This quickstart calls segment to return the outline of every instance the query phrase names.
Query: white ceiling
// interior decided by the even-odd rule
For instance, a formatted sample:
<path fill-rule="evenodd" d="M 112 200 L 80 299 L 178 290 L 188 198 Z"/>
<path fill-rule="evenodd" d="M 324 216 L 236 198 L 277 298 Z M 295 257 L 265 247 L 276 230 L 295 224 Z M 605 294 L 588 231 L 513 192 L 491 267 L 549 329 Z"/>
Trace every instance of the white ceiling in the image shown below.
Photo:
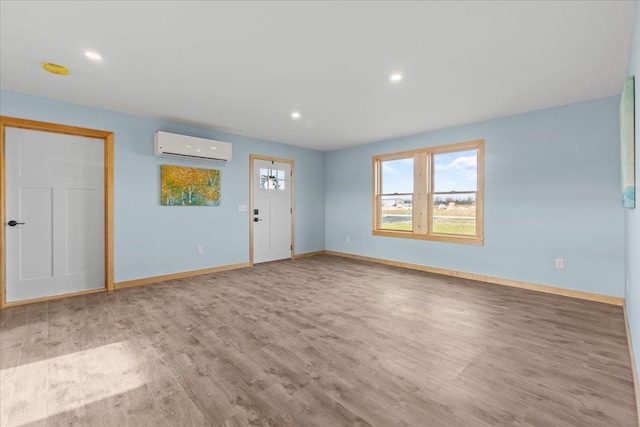
<path fill-rule="evenodd" d="M 150 1 L 122 2 L 0 1 L 0 88 L 152 117 L 161 118 L 299 146 L 328 150 L 621 93 L 627 67 L 634 5 L 632 1 L 554 1 L 344 2 L 198 2 Z M 40 66 L 45 61 L 66 65 L 72 73 L 66 78 L 45 73 Z M 83 54 L 90 49 L 103 55 L 103 63 L 90 62 Z M 389 73 L 397 70 L 405 74 L 401 84 L 389 83 Z M 296 109 L 303 116 L 296 122 L 289 114 Z"/>

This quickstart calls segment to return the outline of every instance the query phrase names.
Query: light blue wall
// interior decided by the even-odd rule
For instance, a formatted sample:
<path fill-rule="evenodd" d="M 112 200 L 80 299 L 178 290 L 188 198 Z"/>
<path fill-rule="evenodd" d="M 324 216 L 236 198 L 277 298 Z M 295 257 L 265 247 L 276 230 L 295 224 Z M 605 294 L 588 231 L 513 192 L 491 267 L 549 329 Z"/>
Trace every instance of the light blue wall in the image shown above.
<path fill-rule="evenodd" d="M 618 111 L 620 98 L 616 96 L 428 133 L 405 137 L 327 153 L 326 161 L 326 247 L 330 250 L 510 279 L 620 297 L 624 295 L 624 213 L 620 206 L 620 172 Z M 485 245 L 479 246 L 372 236 L 372 156 L 382 154 L 472 140 L 485 139 Z M 565 269 L 555 268 L 555 258 L 565 258 Z"/>
<path fill-rule="evenodd" d="M 295 163 L 295 249 L 298 254 L 320 250 L 325 248 L 324 187 L 324 153 L 317 151 L 143 117 L 126 114 L 7 91 L 0 91 L 0 114 L 2 115 L 110 131 L 115 133 L 114 219 L 115 237 L 115 282 L 139 278 L 245 262 L 249 260 L 249 212 L 238 212 L 238 204 L 249 204 L 249 154 L 259 154 L 292 159 Z M 159 130 L 220 140 L 233 143 L 233 160 L 221 168 L 221 207 L 164 207 L 159 205 L 160 171 L 159 165 L 165 163 L 216 168 L 214 164 L 157 158 L 153 154 L 154 133 Z M 196 255 L 196 246 L 204 246 L 204 255 Z"/>
<path fill-rule="evenodd" d="M 4 91 L 0 93 L 0 114 L 106 130 L 115 131 L 115 259 L 116 281 L 244 262 L 248 260 L 248 213 L 237 212 L 238 204 L 249 204 L 248 159 L 250 153 L 292 158 L 296 163 L 296 253 L 327 249 L 615 296 L 624 296 L 624 213 L 619 205 L 620 191 L 618 116 L 619 97 L 611 97 L 347 149 L 324 153 L 255 139 L 12 92 Z M 371 159 L 373 155 L 476 139 L 485 138 L 485 245 L 480 247 L 445 243 L 371 236 Z M 153 136 L 157 129 L 233 142 L 234 159 L 222 169 L 222 206 L 215 208 L 159 207 L 159 164 L 169 161 L 153 157 Z M 565 258 L 565 269 L 555 269 L 554 258 Z M 203 257 L 195 254 L 196 245 L 206 248 Z M 177 164 L 203 164 L 170 160 Z"/>
<path fill-rule="evenodd" d="M 635 166 L 636 188 L 636 209 L 625 209 L 626 237 L 626 276 L 628 280 L 628 287 L 625 294 L 625 300 L 636 361 L 636 365 L 640 368 L 640 205 L 638 198 L 640 187 L 640 67 L 640 3 L 636 2 L 635 14 L 628 73 L 635 76 Z"/>

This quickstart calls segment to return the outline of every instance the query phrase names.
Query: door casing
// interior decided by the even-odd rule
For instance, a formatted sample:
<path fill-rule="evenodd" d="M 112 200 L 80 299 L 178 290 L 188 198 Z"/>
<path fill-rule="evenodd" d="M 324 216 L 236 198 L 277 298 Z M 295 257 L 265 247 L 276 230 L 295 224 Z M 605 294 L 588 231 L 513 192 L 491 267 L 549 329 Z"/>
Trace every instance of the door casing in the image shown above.
<path fill-rule="evenodd" d="M 114 237 L 113 228 L 113 146 L 114 137 L 113 132 L 63 125 L 4 116 L 0 116 L 0 262 L 0 308 L 4 308 L 21 305 L 58 299 L 70 296 L 114 290 L 113 247 Z M 6 302 L 5 230 L 6 222 L 6 194 L 4 142 L 6 127 L 10 127 L 57 133 L 101 139 L 104 141 L 104 185 L 105 247 L 105 285 L 104 289 L 91 290 L 9 303 Z"/>
<path fill-rule="evenodd" d="M 250 199 L 249 222 L 250 229 L 249 256 L 249 263 L 252 267 L 254 263 L 254 250 L 253 245 L 254 223 L 253 219 L 254 201 L 254 160 L 264 160 L 290 164 L 291 168 L 291 193 L 290 191 L 292 215 L 291 216 L 291 258 L 294 259 L 295 247 L 295 235 L 294 231 L 295 227 L 295 206 L 294 202 L 295 176 L 294 161 L 290 159 L 286 159 L 260 155 L 251 154 L 250 157 L 249 167 L 250 173 Z"/>

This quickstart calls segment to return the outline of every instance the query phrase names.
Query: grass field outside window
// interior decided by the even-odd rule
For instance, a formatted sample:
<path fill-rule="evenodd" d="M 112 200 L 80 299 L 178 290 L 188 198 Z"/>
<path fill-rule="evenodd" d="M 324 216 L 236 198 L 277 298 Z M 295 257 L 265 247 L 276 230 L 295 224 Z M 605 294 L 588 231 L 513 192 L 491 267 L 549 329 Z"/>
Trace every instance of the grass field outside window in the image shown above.
<path fill-rule="evenodd" d="M 484 142 L 480 140 L 467 143 L 456 144 L 387 155 L 375 156 L 373 160 L 374 170 L 374 235 L 444 241 L 458 243 L 483 244 L 483 150 Z"/>

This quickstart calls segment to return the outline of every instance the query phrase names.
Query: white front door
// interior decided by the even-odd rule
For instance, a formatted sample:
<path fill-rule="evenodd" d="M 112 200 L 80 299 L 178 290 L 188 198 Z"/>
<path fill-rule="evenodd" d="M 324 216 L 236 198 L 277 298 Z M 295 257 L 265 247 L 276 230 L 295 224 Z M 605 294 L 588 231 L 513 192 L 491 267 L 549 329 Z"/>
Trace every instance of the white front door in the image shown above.
<path fill-rule="evenodd" d="M 253 221 L 253 262 L 258 263 L 282 259 L 291 258 L 292 250 L 291 222 L 292 214 L 291 197 L 292 171 L 290 163 L 253 159 L 253 212 L 251 212 Z"/>
<path fill-rule="evenodd" d="M 104 140 L 98 139 L 14 128 L 5 128 L 6 202 L 5 246 L 6 250 L 6 302 L 12 302 L 102 288 L 105 286 L 104 226 Z"/>

